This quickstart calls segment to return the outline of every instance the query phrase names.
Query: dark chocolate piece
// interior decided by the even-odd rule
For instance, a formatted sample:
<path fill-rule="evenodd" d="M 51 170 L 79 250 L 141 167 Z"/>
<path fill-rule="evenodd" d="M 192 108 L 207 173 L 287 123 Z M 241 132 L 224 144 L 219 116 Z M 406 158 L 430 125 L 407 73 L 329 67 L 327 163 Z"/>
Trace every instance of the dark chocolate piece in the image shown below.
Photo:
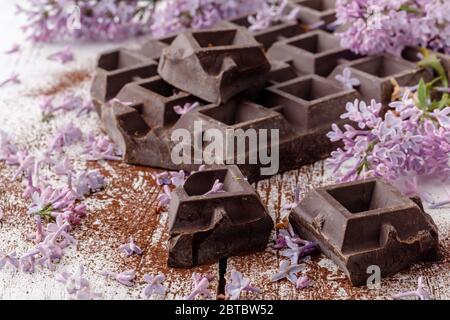
<path fill-rule="evenodd" d="M 269 27 L 263 30 L 251 31 L 256 40 L 263 45 L 265 49 L 269 48 L 276 42 L 282 39 L 296 36 L 305 32 L 305 30 L 298 21 L 294 21 L 290 22 L 282 22 L 276 23 Z M 249 28 L 250 26 L 249 17 L 254 15 L 247 15 L 240 17 L 227 21 L 221 22 L 221 25 L 225 27 L 242 27 Z M 291 5 L 287 10 L 291 10 L 292 9 Z"/>
<path fill-rule="evenodd" d="M 415 64 L 400 58 L 389 55 L 383 55 L 379 56 L 369 57 L 359 59 L 342 64 L 338 66 L 328 78 L 335 79 L 336 74 L 342 74 L 345 67 L 349 67 L 352 73 L 352 77 L 356 78 L 360 81 L 361 85 L 356 88 L 360 93 L 363 99 L 367 102 L 373 99 L 386 105 L 391 101 L 394 86 L 391 79 L 394 79 L 401 86 L 412 86 L 418 84 L 422 77 L 426 82 L 432 80 L 432 75 L 429 71 L 419 67 Z"/>
<path fill-rule="evenodd" d="M 300 236 L 318 244 L 321 250 L 339 266 L 346 274 L 353 285 L 364 285 L 371 274 L 367 268 L 371 266 L 379 266 L 382 278 L 388 276 L 408 267 L 412 264 L 425 261 L 433 261 L 439 258 L 438 230 L 430 216 L 423 211 L 414 201 L 402 195 L 399 191 L 389 184 L 378 179 L 370 179 L 359 181 L 320 188 L 310 191 L 295 209 L 290 213 L 290 221 L 294 229 Z"/>
<path fill-rule="evenodd" d="M 332 23 L 336 20 L 336 13 L 335 8 L 336 4 L 336 0 L 295 0 L 292 2 L 300 7 L 299 13 L 299 17 L 303 23 L 310 25 L 323 21 L 325 25 Z"/>
<path fill-rule="evenodd" d="M 201 120 L 203 133 L 208 129 L 217 129 L 225 138 L 227 129 L 243 129 L 268 130 L 267 143 L 270 147 L 273 138 L 271 129 L 278 129 L 279 143 L 273 142 L 272 148 L 278 148 L 280 158 L 278 173 L 325 158 L 336 146 L 325 136 L 333 122 L 341 125 L 346 122 L 339 117 L 345 109 L 346 102 L 360 97 L 357 91 L 345 89 L 326 79 L 316 76 L 304 76 L 269 88 L 256 100 L 236 98 L 222 105 L 206 105 L 180 116 L 173 112 L 173 106 L 187 102 L 194 102 L 196 98 L 183 92 L 167 97 L 161 94 L 167 94 L 175 90 L 158 77 L 143 80 L 126 86 L 118 95 L 119 100 L 132 103 L 127 105 L 117 101 L 105 109 L 102 115 L 102 120 L 109 135 L 123 150 L 125 162 L 174 170 L 196 170 L 203 159 L 195 159 L 194 122 Z M 267 168 L 271 164 L 261 163 L 258 153 L 269 156 L 261 143 L 255 146 L 247 144 L 244 153 L 239 153 L 236 144 L 233 155 L 223 150 L 222 157 L 215 155 L 216 159 L 228 164 L 238 164 L 239 168 L 251 182 L 266 178 L 268 173 L 262 174 L 261 168 Z M 190 150 L 192 164 L 176 164 L 172 161 L 171 152 L 178 141 L 171 141 L 172 132 L 178 129 L 184 129 L 192 133 L 190 145 L 186 145 L 184 150 Z M 202 156 L 209 155 L 207 151 L 208 143 L 201 143 Z M 160 87 L 154 87 L 155 83 L 167 89 L 162 92 Z M 233 143 L 238 141 L 239 137 L 235 137 Z"/>
<path fill-rule="evenodd" d="M 174 106 L 182 106 L 187 103 L 191 104 L 197 102 L 204 104 L 201 100 L 187 93 L 174 88 L 159 77 L 155 76 L 128 84 L 120 92 L 117 96 L 117 101 L 103 107 L 102 119 L 105 129 L 113 141 L 118 144 L 122 151 L 124 161 L 130 163 L 170 169 L 179 169 L 170 161 L 171 151 L 170 129 L 181 116 L 174 111 Z M 182 169 L 191 171 L 198 166 L 187 166 Z"/>
<path fill-rule="evenodd" d="M 180 89 L 190 93 L 206 101 L 214 103 L 225 102 L 238 93 L 250 88 L 264 83 L 264 76 L 270 71 L 270 65 L 260 45 L 247 30 L 240 28 L 231 29 L 226 28 L 201 31 L 192 31 L 179 34 L 169 47 L 165 48 L 159 62 L 158 72 L 165 81 Z"/>
<path fill-rule="evenodd" d="M 285 61 L 289 60 L 293 60 L 293 65 L 300 73 L 315 74 L 325 76 L 331 73 L 338 63 L 340 59 L 354 60 L 356 56 L 350 50 L 341 48 L 339 38 L 322 30 L 317 30 L 294 37 L 282 40 L 277 42 L 269 49 L 267 54 L 270 59 Z"/>
<path fill-rule="evenodd" d="M 273 228 L 273 222 L 256 192 L 247 181 L 236 166 L 227 166 L 196 172 L 187 179 L 184 186 L 178 187 L 172 192 L 169 214 L 169 252 L 168 265 L 172 267 L 189 267 L 216 262 L 225 257 L 248 254 L 265 250 L 271 232 Z M 205 195 L 212 187 L 216 179 L 223 183 L 223 191 L 215 194 Z"/>
<path fill-rule="evenodd" d="M 102 53 L 98 58 L 96 73 L 91 88 L 91 96 L 99 114 L 101 113 L 102 106 L 111 99 L 115 97 L 118 93 L 126 84 L 138 79 L 151 77 L 157 75 L 157 64 L 152 60 L 136 52 L 124 49 L 119 49 Z"/>

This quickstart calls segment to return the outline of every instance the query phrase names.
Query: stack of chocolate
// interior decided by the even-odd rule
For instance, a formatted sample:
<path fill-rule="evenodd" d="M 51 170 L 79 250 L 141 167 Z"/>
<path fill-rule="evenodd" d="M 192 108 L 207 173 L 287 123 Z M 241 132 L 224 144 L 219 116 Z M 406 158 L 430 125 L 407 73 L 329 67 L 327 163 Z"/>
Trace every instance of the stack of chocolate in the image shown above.
<path fill-rule="evenodd" d="M 150 41 L 137 50 L 119 49 L 104 53 L 99 58 L 91 94 L 106 131 L 124 152 L 124 162 L 172 170 L 196 171 L 202 162 L 173 163 L 171 153 L 177 142 L 172 140 L 172 133 L 179 128 L 193 133 L 195 121 L 202 120 L 203 129 L 215 129 L 225 134 L 226 129 L 279 129 L 279 139 L 270 146 L 279 150 L 279 172 L 289 170 L 327 157 L 336 147 L 326 136 L 332 123 L 346 124 L 339 116 L 345 111 L 346 103 L 357 99 L 369 101 L 373 99 L 386 105 L 391 99 L 395 84 L 410 86 L 417 84 L 420 78 L 431 80 L 430 71 L 417 67 L 417 49 L 406 49 L 402 58 L 391 56 L 361 57 L 340 46 L 339 38 L 326 29 L 309 30 L 303 26 L 323 21 L 330 24 L 334 18 L 334 0 L 298 0 L 294 3 L 301 6 L 299 21 L 281 22 L 262 31 L 249 31 L 248 15 L 222 22 L 211 30 L 187 31 L 161 39 Z M 372 181 L 362 185 L 356 183 L 315 191 L 294 210 L 291 216 L 292 224 L 301 235 L 314 241 L 346 271 L 354 284 L 360 284 L 367 278 L 366 267 L 373 264 L 382 267 L 382 275 L 391 274 L 417 261 L 434 259 L 437 255 L 437 232 L 435 226 L 419 205 L 404 197 L 381 181 Z M 236 163 L 238 167 L 226 166 L 191 175 L 184 186 L 175 189 L 169 214 L 170 218 L 169 265 L 183 267 L 212 262 L 226 256 L 264 250 L 273 224 L 257 195 L 247 181 L 255 181 L 268 177 L 261 175 L 262 162 L 252 163 L 249 159 L 257 150 L 246 150 L 244 154 L 234 154 L 223 163 Z M 335 79 L 348 67 L 361 84 L 351 89 Z M 204 195 L 217 180 L 225 186 L 223 192 Z M 190 150 L 194 159 L 196 145 L 193 141 L 183 149 Z M 450 66 L 450 56 L 441 56 L 448 70 Z M 244 156 L 246 162 L 236 162 L 237 157 Z M 178 111 L 185 106 L 185 112 Z"/>

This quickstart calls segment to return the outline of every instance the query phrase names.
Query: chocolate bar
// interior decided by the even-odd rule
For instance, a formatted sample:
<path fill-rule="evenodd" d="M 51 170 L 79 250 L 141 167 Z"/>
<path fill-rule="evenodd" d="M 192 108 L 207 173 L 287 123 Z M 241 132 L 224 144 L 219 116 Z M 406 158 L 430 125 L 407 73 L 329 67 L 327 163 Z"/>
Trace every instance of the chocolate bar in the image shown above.
<path fill-rule="evenodd" d="M 338 37 L 323 30 L 305 31 L 302 27 L 305 21 L 279 22 L 264 30 L 254 32 L 246 29 L 250 27 L 248 15 L 219 23 L 218 27 L 208 30 L 188 31 L 161 39 L 150 40 L 137 50 L 122 49 L 108 52 L 100 56 L 91 92 L 106 131 L 123 151 L 125 162 L 173 170 L 196 171 L 204 159 L 195 158 L 194 150 L 205 151 L 209 143 L 202 141 L 196 146 L 193 140 L 202 139 L 200 135 L 194 136 L 193 125 L 201 119 L 205 130 L 209 128 L 225 133 L 229 129 L 279 129 L 279 142 L 275 143 L 270 133 L 267 142 L 280 154 L 278 171 L 261 174 L 261 169 L 266 165 L 260 161 L 249 161 L 255 153 L 261 154 L 265 146 L 223 155 L 221 161 L 225 164 L 236 164 L 251 182 L 325 158 L 338 146 L 326 137 L 332 123 L 342 126 L 347 122 L 340 119 L 347 103 L 359 99 L 370 103 L 371 98 L 386 105 L 391 101 L 395 82 L 402 86 L 416 85 L 420 78 L 431 80 L 431 72 L 417 66 L 417 48 L 403 51 L 403 58 L 386 55 L 375 57 L 360 57 L 341 47 Z M 195 160 L 191 163 L 173 163 L 171 153 L 178 143 L 170 138 L 179 128 L 192 132 L 193 141 L 187 142 L 186 150 L 190 150 Z M 326 0 L 317 1 L 299 0 L 296 4 L 312 9 L 303 11 L 323 15 L 332 10 L 334 1 Z M 361 84 L 350 91 L 335 77 L 349 67 L 353 78 L 357 78 Z M 199 107 L 184 114 L 175 113 L 174 106 L 197 103 Z M 446 68 L 450 71 L 449 56 L 439 54 Z M 240 158 L 245 158 L 245 163 L 236 162 Z M 263 46 L 268 49 L 266 55 Z"/>
<path fill-rule="evenodd" d="M 369 179 L 315 189 L 307 194 L 297 207 L 293 209 L 290 215 L 290 222 L 295 230 L 300 236 L 316 243 L 325 255 L 334 261 L 345 273 L 354 286 L 364 285 L 371 274 L 368 268 L 372 266 L 378 266 L 382 277 L 386 277 L 406 268 L 415 263 L 439 259 L 438 229 L 429 215 L 425 213 L 420 203 L 404 196 L 391 185 L 378 179 Z"/>
<path fill-rule="evenodd" d="M 158 65 L 158 73 L 165 81 L 180 89 L 188 92 L 206 101 L 213 103 L 225 102 L 238 93 L 255 86 L 259 83 L 264 84 L 264 75 L 270 71 L 270 65 L 259 43 L 243 28 L 226 28 L 203 31 L 191 31 L 182 33 L 177 36 L 170 46 L 164 49 Z"/>
<path fill-rule="evenodd" d="M 259 154 L 269 155 L 277 148 L 280 158 L 278 172 L 282 172 L 306 163 L 310 163 L 326 157 L 336 146 L 325 136 L 333 122 L 341 125 L 347 122 L 338 117 L 345 111 L 346 102 L 360 97 L 357 91 L 346 89 L 322 77 L 311 75 L 294 78 L 287 82 L 271 86 L 257 99 L 250 100 L 246 98 L 237 97 L 222 105 L 200 103 L 200 107 L 183 115 L 176 114 L 173 110 L 173 106 L 198 101 L 195 97 L 184 92 L 178 91 L 158 77 L 146 79 L 126 85 L 117 96 L 117 101 L 103 111 L 102 119 L 109 136 L 122 148 L 126 162 L 156 167 L 162 167 L 172 170 L 196 170 L 203 161 L 195 158 L 195 124 L 200 122 L 202 126 L 200 134 L 209 129 L 215 129 L 225 137 L 227 130 L 265 129 L 269 132 L 265 144 L 252 145 L 248 144 L 243 153 L 239 153 L 236 145 L 232 154 L 227 153 L 225 141 L 221 159 L 216 154 L 216 160 L 226 164 L 236 164 L 250 182 L 264 178 L 261 169 L 269 165 L 260 162 Z M 192 133 L 191 143 L 185 146 L 192 158 L 192 162 L 176 164 L 171 159 L 171 152 L 178 141 L 171 141 L 172 133 L 180 129 Z M 202 141 L 201 148 L 203 158 L 207 153 L 208 144 Z M 278 130 L 278 142 L 273 140 L 271 129 Z M 241 136 L 234 136 L 232 141 L 233 145 L 237 144 Z M 269 145 L 272 149 L 262 150 Z"/>
<path fill-rule="evenodd" d="M 273 226 L 273 222 L 257 194 L 236 166 L 228 166 L 207 169 L 193 173 L 186 181 L 183 186 L 177 187 L 172 193 L 169 214 L 169 249 L 168 265 L 172 267 L 187 267 L 216 262 L 223 258 L 236 255 L 242 255 L 265 250 Z M 217 193 L 207 194 L 216 181 L 224 185 Z"/>

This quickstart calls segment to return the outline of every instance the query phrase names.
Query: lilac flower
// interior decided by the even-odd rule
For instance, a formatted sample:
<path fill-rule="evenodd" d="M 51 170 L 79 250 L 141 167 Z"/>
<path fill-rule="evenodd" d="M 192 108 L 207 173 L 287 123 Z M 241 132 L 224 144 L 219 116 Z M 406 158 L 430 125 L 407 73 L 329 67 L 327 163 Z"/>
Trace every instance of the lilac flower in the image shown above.
<path fill-rule="evenodd" d="M 345 125 L 343 131 L 334 124 L 331 132 L 327 135 L 331 141 L 341 141 L 344 148 L 339 148 L 331 154 L 331 158 L 326 161 L 339 181 L 350 181 L 356 179 L 374 176 L 381 177 L 395 185 L 402 191 L 411 195 L 411 184 L 405 184 L 405 178 L 411 180 L 417 177 L 447 177 L 450 172 L 448 157 L 450 146 L 449 134 L 450 126 L 450 108 L 445 104 L 440 106 L 438 101 L 430 101 L 430 106 L 418 107 L 418 100 L 414 98 L 409 90 L 405 90 L 402 100 L 389 103 L 390 110 L 385 113 L 384 118 L 380 115 L 381 105 L 373 101 L 368 105 L 357 100 L 353 103 L 348 103 L 346 107 L 347 112 L 340 116 L 344 119 L 349 119 L 354 122 L 354 126 Z M 417 195 L 424 196 L 423 192 L 416 188 Z M 423 99 L 429 100 L 430 96 Z"/>
<path fill-rule="evenodd" d="M 51 158 L 51 154 L 49 150 L 39 150 L 34 153 L 34 166 L 33 171 L 32 171 L 37 182 L 38 179 L 39 181 L 41 167 L 46 166 L 50 166 L 54 165 L 55 161 Z"/>
<path fill-rule="evenodd" d="M 213 26 L 218 22 L 222 20 L 229 19 L 247 14 L 254 11 L 260 6 L 263 1 L 259 0 L 231 0 L 227 1 L 215 0 L 204 1 L 188 0 L 169 0 L 157 3 L 153 17 L 153 24 L 150 26 L 154 37 L 160 37 L 187 29 L 200 29 L 209 28 Z"/>
<path fill-rule="evenodd" d="M 22 196 L 25 199 L 30 199 L 34 192 L 40 193 L 41 189 L 33 183 L 33 176 L 31 172 L 28 172 L 26 178 L 25 186 L 25 190 L 23 191 Z"/>
<path fill-rule="evenodd" d="M 170 188 L 166 185 L 164 185 L 163 188 L 163 193 L 158 196 L 158 198 L 159 206 L 164 207 L 168 206 L 170 204 L 171 198 L 171 192 Z"/>
<path fill-rule="evenodd" d="M 64 210 L 75 202 L 76 198 L 71 190 L 66 188 L 61 190 L 50 188 L 52 187 L 45 187 L 41 192 L 37 192 L 33 193 L 32 198 L 32 203 L 29 208 L 28 213 L 34 215 L 38 215 L 48 220 L 53 220 L 56 215 L 64 211 Z"/>
<path fill-rule="evenodd" d="M 20 51 L 21 46 L 19 44 L 15 43 L 11 46 L 12 47 L 4 52 L 6 54 L 12 54 L 17 52 Z"/>
<path fill-rule="evenodd" d="M 287 239 L 296 244 L 300 244 L 304 246 L 310 242 L 307 241 L 299 238 L 295 233 L 293 229 L 291 224 L 288 224 L 286 229 L 283 229 L 279 230 L 275 246 L 274 244 L 274 249 L 283 249 L 287 247 L 288 246 L 287 241 Z"/>
<path fill-rule="evenodd" d="M 103 188 L 105 184 L 104 178 L 98 169 L 93 170 L 85 171 L 80 172 L 77 176 L 75 176 L 72 182 L 73 190 L 79 197 L 83 197 L 83 196 L 99 190 Z"/>
<path fill-rule="evenodd" d="M 125 244 L 120 246 L 120 248 L 125 254 L 128 257 L 134 254 L 141 255 L 142 255 L 142 251 L 140 247 L 135 243 L 133 237 L 130 237 L 129 243 Z"/>
<path fill-rule="evenodd" d="M 54 53 L 48 56 L 47 59 L 52 61 L 56 61 L 62 64 L 66 64 L 66 63 L 74 60 L 74 55 L 72 51 L 69 47 L 67 47 L 62 50 Z"/>
<path fill-rule="evenodd" d="M 77 113 L 77 117 L 79 117 L 84 114 L 88 114 L 94 111 L 95 109 L 95 107 L 92 101 L 93 100 L 87 99 L 82 104 Z"/>
<path fill-rule="evenodd" d="M 18 149 L 12 141 L 12 139 L 7 133 L 0 129 L 0 160 L 4 160 L 7 164 L 18 164 L 17 159 L 17 155 Z"/>
<path fill-rule="evenodd" d="M 310 254 L 316 250 L 316 248 L 315 244 L 311 242 L 307 242 L 305 243 L 301 246 L 299 246 L 299 244 L 294 242 L 290 237 L 285 237 L 286 243 L 288 247 L 288 249 L 283 250 L 281 254 L 282 256 L 290 258 L 292 264 L 297 264 L 299 259 L 305 256 Z"/>
<path fill-rule="evenodd" d="M 78 225 L 80 224 L 82 219 L 87 216 L 86 209 L 86 205 L 82 204 L 78 204 L 72 203 L 64 209 L 62 213 L 60 214 L 64 219 L 64 220 L 68 222 L 73 226 Z"/>
<path fill-rule="evenodd" d="M 153 295 L 158 295 L 162 296 L 165 294 L 166 290 L 162 283 L 163 282 L 165 281 L 166 277 L 164 274 L 152 275 L 145 274 L 143 278 L 144 278 L 144 280 L 147 284 L 145 288 L 143 293 L 144 297 L 148 299 L 149 298 Z"/>
<path fill-rule="evenodd" d="M 27 24 L 23 25 L 22 27 L 29 39 L 38 42 L 47 42 L 67 39 L 68 38 L 94 40 L 121 40 L 150 31 L 149 24 L 152 18 L 153 4 L 148 1 L 128 0 L 108 1 L 110 0 L 82 1 L 76 2 L 77 7 L 68 4 L 64 1 L 29 0 L 24 4 L 17 5 L 17 13 L 26 17 Z"/>
<path fill-rule="evenodd" d="M 83 277 L 84 272 L 84 268 L 80 265 L 77 270 L 73 273 L 68 272 L 64 272 L 56 276 L 56 280 L 66 285 L 66 290 L 71 297 L 77 300 L 91 300 L 102 297 L 101 295 L 92 291 L 90 283 L 87 279 Z"/>
<path fill-rule="evenodd" d="M 260 293 L 262 292 L 262 290 L 258 288 L 251 287 L 250 284 L 250 279 L 248 278 L 243 277 L 242 273 L 234 270 L 231 273 L 231 283 L 228 283 L 225 287 L 225 292 L 227 297 L 231 300 L 238 300 L 240 297 L 242 291 L 246 291 Z"/>
<path fill-rule="evenodd" d="M 186 173 L 182 170 L 178 171 L 180 172 L 171 172 L 171 183 L 176 187 L 184 185 L 184 184 L 186 180 Z"/>
<path fill-rule="evenodd" d="M 1 223 L 4 217 L 4 213 L 3 208 L 0 207 L 0 223 Z"/>
<path fill-rule="evenodd" d="M 311 283 L 310 279 L 306 276 L 302 276 L 298 278 L 296 282 L 296 288 L 300 290 L 304 289 L 311 286 Z"/>
<path fill-rule="evenodd" d="M 134 285 L 135 274 L 135 270 L 128 270 L 123 272 L 119 273 L 107 271 L 102 273 L 105 277 L 115 280 L 121 284 L 129 287 Z"/>
<path fill-rule="evenodd" d="M 449 52 L 450 45 L 448 41 L 450 34 L 450 20 L 442 18 L 441 13 L 449 11 L 450 5 L 448 1 L 437 1 L 425 0 L 421 1 L 407 0 L 392 1 L 362 0 L 357 1 L 347 0 L 338 0 L 336 6 L 338 24 L 348 26 L 339 34 L 342 46 L 352 50 L 357 53 L 362 54 L 374 55 L 386 52 L 399 55 L 405 46 L 420 46 L 442 51 Z"/>
<path fill-rule="evenodd" d="M 47 234 L 44 229 L 42 224 L 42 220 L 41 217 L 36 215 L 35 217 L 34 215 L 34 220 L 36 224 L 36 229 L 34 233 L 27 236 L 28 241 L 29 240 L 33 240 L 36 243 L 40 243 L 44 239 Z"/>
<path fill-rule="evenodd" d="M 194 300 L 197 296 L 201 295 L 205 297 L 205 298 L 209 298 L 213 295 L 212 294 L 208 288 L 212 279 L 213 278 L 207 275 L 201 275 L 197 273 L 193 273 L 192 277 L 193 285 L 193 291 L 184 299 L 187 300 Z"/>
<path fill-rule="evenodd" d="M 57 245 L 62 248 L 65 248 L 71 244 L 77 244 L 77 242 L 73 236 L 69 232 L 71 228 L 69 221 L 67 221 L 63 215 L 57 215 L 55 223 L 48 223 L 45 234 L 47 238 L 48 235 L 52 235 L 54 239 L 53 241 L 57 241 Z"/>
<path fill-rule="evenodd" d="M 19 167 L 16 171 L 12 178 L 12 180 L 16 180 L 21 174 L 33 174 L 36 166 L 36 159 L 34 155 L 27 154 L 29 153 L 27 152 L 23 152 L 25 153 L 20 153 L 20 158 L 18 158 L 19 163 Z"/>
<path fill-rule="evenodd" d="M 254 31 L 258 31 L 266 29 L 278 22 L 291 22 L 296 21 L 299 11 L 299 7 L 295 7 L 291 10 L 287 12 L 289 2 L 286 0 L 281 0 L 279 1 L 263 2 L 261 8 L 257 12 L 255 16 L 249 16 L 248 21 L 250 24 L 249 30 Z"/>
<path fill-rule="evenodd" d="M 87 156 L 87 159 L 95 161 L 100 160 L 122 160 L 122 151 L 112 142 L 111 142 L 107 136 L 103 135 L 96 136 L 92 133 L 87 136 L 86 142 L 83 153 Z"/>
<path fill-rule="evenodd" d="M 8 263 L 16 269 L 20 268 L 19 267 L 19 261 L 16 256 L 16 252 L 14 251 L 11 252 L 7 254 L 0 250 L 0 270 L 2 270 Z"/>
<path fill-rule="evenodd" d="M 34 273 L 35 270 L 36 256 L 39 255 L 39 250 L 35 249 L 33 249 L 27 253 L 20 258 L 19 261 L 19 270 L 26 273 Z"/>
<path fill-rule="evenodd" d="M 205 193 L 204 196 L 217 194 L 218 193 L 222 193 L 226 191 L 224 190 L 223 189 L 224 185 L 219 181 L 221 180 L 217 179 L 214 182 L 214 183 L 210 190 Z"/>
<path fill-rule="evenodd" d="M 62 161 L 55 163 L 54 170 L 57 175 L 62 176 L 67 176 L 68 188 L 72 190 L 72 178 L 75 171 L 71 162 L 68 157 L 65 157 Z"/>
<path fill-rule="evenodd" d="M 82 140 L 83 135 L 80 129 L 71 122 L 64 127 L 63 127 L 57 131 L 56 135 L 49 140 L 49 150 L 58 152 L 62 152 L 63 147 L 71 145 Z"/>
<path fill-rule="evenodd" d="M 165 171 L 157 174 L 150 173 L 152 177 L 159 186 L 164 185 L 169 185 L 171 184 L 171 180 L 169 172 Z"/>
<path fill-rule="evenodd" d="M 296 274 L 301 271 L 303 267 L 302 266 L 297 264 L 293 264 L 291 265 L 289 260 L 285 260 L 280 263 L 280 272 L 272 276 L 271 281 L 274 282 L 278 281 L 285 278 L 291 282 L 291 283 L 296 284 L 297 279 L 297 275 Z"/>
<path fill-rule="evenodd" d="M 393 296 L 393 299 L 397 300 L 400 299 L 411 297 L 416 297 L 420 299 L 421 300 L 430 300 L 430 295 L 428 291 L 426 289 L 424 284 L 423 283 L 423 277 L 419 277 L 417 289 L 414 291 L 409 291 L 400 293 Z"/>
<path fill-rule="evenodd" d="M 359 79 L 355 78 L 352 78 L 352 76 L 350 68 L 346 67 L 343 70 L 343 74 L 341 75 L 339 74 L 335 76 L 335 79 L 341 83 L 342 83 L 343 86 L 348 89 L 352 89 L 355 87 L 360 85 L 360 83 Z"/>
<path fill-rule="evenodd" d="M 65 95 L 62 100 L 56 103 L 54 97 L 47 97 L 42 100 L 40 106 L 42 113 L 42 121 L 47 121 L 53 117 L 59 111 L 64 111 L 69 112 L 77 109 L 83 105 L 83 99 L 79 96 L 73 95 Z"/>
<path fill-rule="evenodd" d="M 182 115 L 194 110 L 200 106 L 199 102 L 195 102 L 193 103 L 187 103 L 183 105 L 185 106 L 180 106 L 178 105 L 173 107 L 173 109 L 177 114 Z"/>
<path fill-rule="evenodd" d="M 9 83 L 16 84 L 20 84 L 21 82 L 20 78 L 19 80 L 19 75 L 16 73 L 12 73 L 8 78 L 0 82 L 0 87 L 4 86 Z"/>
<path fill-rule="evenodd" d="M 37 257 L 35 261 L 42 266 L 47 268 L 50 270 L 56 270 L 55 262 L 60 260 L 63 255 L 63 249 L 71 243 L 76 244 L 75 240 L 68 232 L 70 226 L 68 222 L 64 222 L 59 219 L 59 223 L 50 229 L 43 242 L 39 243 L 36 248 L 40 256 Z"/>

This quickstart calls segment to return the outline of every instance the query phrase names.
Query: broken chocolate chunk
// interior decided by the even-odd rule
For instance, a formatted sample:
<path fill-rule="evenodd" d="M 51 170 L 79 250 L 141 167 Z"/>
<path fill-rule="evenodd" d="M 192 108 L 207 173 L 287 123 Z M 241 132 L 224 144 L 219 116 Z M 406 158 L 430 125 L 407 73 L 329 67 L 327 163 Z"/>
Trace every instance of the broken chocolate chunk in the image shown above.
<path fill-rule="evenodd" d="M 172 198 L 169 211 L 169 254 L 168 265 L 172 267 L 189 267 L 216 262 L 222 258 L 237 255 L 243 255 L 265 250 L 274 223 L 256 192 L 247 181 L 236 166 L 223 166 L 196 172 L 187 179 L 184 185 L 176 188 L 172 193 Z M 217 183 L 223 184 L 220 189 L 216 188 L 214 193 L 210 190 Z"/>
<path fill-rule="evenodd" d="M 238 93 L 252 87 L 264 84 L 265 80 L 264 75 L 270 71 L 270 65 L 260 45 L 247 30 L 240 28 L 225 28 L 201 31 L 191 31 L 182 33 L 177 36 L 170 46 L 164 49 L 158 67 L 158 73 L 165 81 L 180 89 L 209 102 L 216 103 L 225 102 Z"/>
<path fill-rule="evenodd" d="M 402 195 L 399 191 L 389 184 L 379 179 L 369 179 L 319 188 L 311 191 L 290 214 L 290 221 L 295 231 L 301 236 L 316 243 L 324 253 L 338 265 L 350 279 L 353 286 L 364 285 L 372 273 L 368 271 L 370 266 L 378 266 L 382 277 L 386 277 L 406 268 L 415 263 L 427 261 L 436 261 L 439 257 L 438 230 L 430 216 L 424 212 L 422 208 L 409 198 Z"/>

